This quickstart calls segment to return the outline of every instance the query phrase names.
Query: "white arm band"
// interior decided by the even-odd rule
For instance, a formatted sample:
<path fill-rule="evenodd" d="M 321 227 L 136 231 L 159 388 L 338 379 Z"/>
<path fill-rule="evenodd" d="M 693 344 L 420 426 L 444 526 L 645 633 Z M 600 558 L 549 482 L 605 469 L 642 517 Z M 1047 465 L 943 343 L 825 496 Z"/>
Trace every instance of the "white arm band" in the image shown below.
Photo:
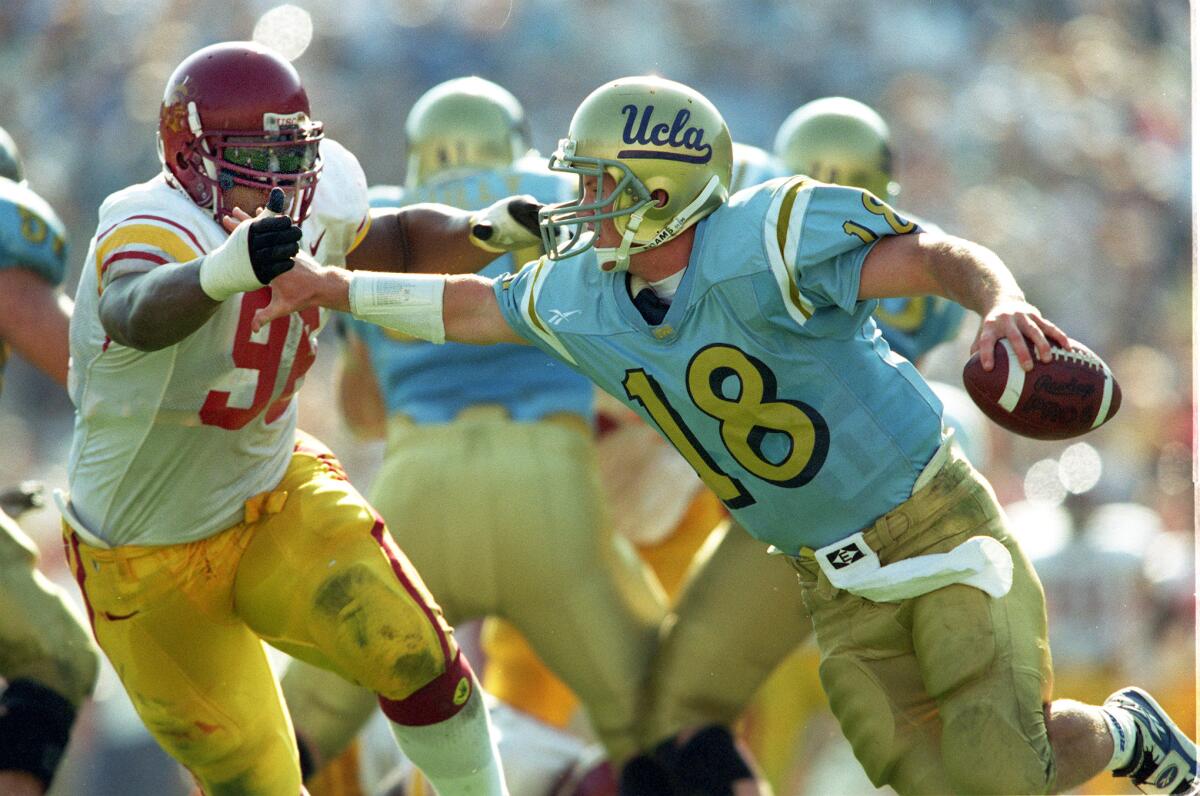
<path fill-rule="evenodd" d="M 248 219 L 239 224 L 221 245 L 201 259 L 199 277 L 202 290 L 215 301 L 223 301 L 238 293 L 257 290 L 263 286 L 255 274 L 249 257 L 249 229 L 252 219 Z"/>
<path fill-rule="evenodd" d="M 352 272 L 349 293 L 350 312 L 357 318 L 409 335 L 440 344 L 445 342 L 445 331 L 443 319 L 443 295 L 446 279 L 444 275 L 422 274 L 399 274 L 372 272 Z"/>

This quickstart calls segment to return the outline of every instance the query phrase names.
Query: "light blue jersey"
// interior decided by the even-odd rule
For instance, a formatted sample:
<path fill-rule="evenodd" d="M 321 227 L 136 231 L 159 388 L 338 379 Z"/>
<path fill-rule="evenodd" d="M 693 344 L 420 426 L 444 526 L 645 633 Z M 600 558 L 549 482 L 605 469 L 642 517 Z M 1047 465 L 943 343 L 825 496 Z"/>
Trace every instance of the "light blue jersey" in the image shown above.
<path fill-rule="evenodd" d="M 911 361 L 917 361 L 936 346 L 955 337 L 965 315 L 965 310 L 961 305 L 939 296 L 920 296 L 882 299 L 874 317 L 883 335 L 893 350 Z"/>
<path fill-rule="evenodd" d="M 65 228 L 48 203 L 22 183 L 0 177 L 0 269 L 19 267 L 29 269 L 53 285 L 59 285 L 65 276 L 66 262 Z M 0 339 L 0 377 L 2 377 L 8 354 L 8 346 Z"/>
<path fill-rule="evenodd" d="M 552 413 L 575 413 L 590 421 L 593 413 L 593 386 L 565 365 L 528 346 L 509 344 L 482 346 L 448 343 L 440 345 L 397 337 L 395 333 L 376 325 L 355 321 L 350 328 L 366 345 L 389 413 L 401 412 L 417 423 L 448 423 L 466 407 L 487 403 L 503 405 L 515 421 L 534 421 Z M 519 162 L 510 170 L 455 172 L 403 193 L 403 204 L 438 202 L 466 209 L 479 209 L 512 194 L 530 194 L 544 202 L 557 202 L 573 196 L 574 182 L 547 170 L 544 161 L 530 158 Z M 506 255 L 489 264 L 480 274 L 494 277 L 514 269 L 514 255 Z M 374 191 L 371 206 L 386 207 L 387 191 Z M 536 249 L 523 253 L 528 260 L 537 256 Z"/>
<path fill-rule="evenodd" d="M 803 546 L 818 548 L 859 530 L 909 497 L 916 479 L 942 441 L 941 404 L 910 362 L 890 351 L 870 317 L 877 302 L 857 300 L 861 266 L 874 240 L 919 229 L 869 193 L 795 177 L 775 180 L 740 192 L 699 224 L 687 269 L 662 324 L 648 325 L 632 303 L 624 274 L 599 271 L 593 250 L 564 261 L 539 260 L 496 282 L 496 295 L 506 319 L 519 334 L 567 362 L 647 419 L 673 444 L 753 535 L 794 555 Z"/>

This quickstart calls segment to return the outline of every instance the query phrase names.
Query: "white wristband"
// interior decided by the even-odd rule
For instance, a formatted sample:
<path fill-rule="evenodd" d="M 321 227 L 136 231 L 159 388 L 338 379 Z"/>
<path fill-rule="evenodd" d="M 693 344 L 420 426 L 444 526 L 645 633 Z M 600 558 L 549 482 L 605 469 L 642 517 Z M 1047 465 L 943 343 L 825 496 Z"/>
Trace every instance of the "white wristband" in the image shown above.
<path fill-rule="evenodd" d="M 247 219 L 237 226 L 225 241 L 202 259 L 200 266 L 200 284 L 203 291 L 214 300 L 223 301 L 238 293 L 256 290 L 263 286 L 255 274 L 250 260 L 248 236 L 252 219 Z"/>
<path fill-rule="evenodd" d="M 445 342 L 445 331 L 443 319 L 443 295 L 446 276 L 429 274 L 397 274 L 373 272 L 352 272 L 349 292 L 350 312 L 357 318 L 409 335 L 440 344 Z"/>

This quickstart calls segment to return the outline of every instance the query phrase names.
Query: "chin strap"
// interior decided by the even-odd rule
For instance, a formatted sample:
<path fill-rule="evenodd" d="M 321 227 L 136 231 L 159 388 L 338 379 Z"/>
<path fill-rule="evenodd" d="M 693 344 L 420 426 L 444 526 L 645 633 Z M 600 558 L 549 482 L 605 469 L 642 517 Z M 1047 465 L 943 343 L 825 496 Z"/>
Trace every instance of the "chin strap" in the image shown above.
<path fill-rule="evenodd" d="M 631 214 L 620 244 L 617 248 L 596 248 L 598 261 L 602 270 L 621 272 L 628 270 L 630 255 L 651 247 L 641 246 L 631 250 L 633 239 L 642 221 L 649 204 Z"/>
<path fill-rule="evenodd" d="M 658 247 L 677 235 L 693 222 L 698 220 L 694 215 L 720 186 L 720 179 L 714 174 L 697 197 L 677 214 L 647 243 L 633 247 L 633 238 L 641 224 L 644 215 L 649 205 L 631 214 L 620 244 L 617 248 L 596 248 L 597 257 L 601 268 L 606 271 L 626 271 L 629 266 L 629 259 L 632 255 Z"/>

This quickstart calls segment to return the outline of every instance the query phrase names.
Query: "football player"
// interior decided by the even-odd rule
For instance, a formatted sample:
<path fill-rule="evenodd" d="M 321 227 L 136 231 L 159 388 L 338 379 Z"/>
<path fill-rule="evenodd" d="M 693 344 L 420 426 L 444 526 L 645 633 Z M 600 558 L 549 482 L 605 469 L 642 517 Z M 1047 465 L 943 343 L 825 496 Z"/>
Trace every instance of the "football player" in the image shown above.
<path fill-rule="evenodd" d="M 98 671 L 98 655 L 86 629 L 68 606 L 67 595 L 36 570 L 38 548 L 7 513 L 0 511 L 0 674 L 8 684 L 0 695 L 0 793 L 18 796 L 43 793 L 49 786 L 67 744 L 77 709 L 94 687 Z M 18 149 L 7 132 L 0 127 L 0 371 L 10 347 L 65 388 L 68 366 L 68 328 L 72 303 L 57 290 L 65 274 L 66 244 L 63 225 L 49 204 L 27 186 Z"/>
<path fill-rule="evenodd" d="M 771 181 L 726 202 L 732 150 L 728 130 L 717 109 L 695 90 L 659 77 L 634 77 L 607 83 L 583 100 L 550 166 L 580 176 L 579 201 L 539 212 L 547 255 L 504 278 L 353 273 L 303 262 L 281 277 L 271 304 L 256 314 L 254 327 L 311 303 L 344 310 L 410 334 L 475 343 L 527 340 L 580 370 L 659 428 L 751 534 L 780 551 L 795 567 L 821 652 L 821 681 L 842 729 L 872 783 L 915 792 L 1030 793 L 1070 789 L 1106 768 L 1139 784 L 1184 793 L 1196 779 L 1195 745 L 1140 688 L 1121 689 L 1100 706 L 1050 699 L 1051 672 L 1042 589 L 985 480 L 947 440 L 940 403 L 911 364 L 879 343 L 871 313 L 879 297 L 937 293 L 979 313 L 982 320 L 975 344 L 985 370 L 994 366 L 994 345 L 1007 338 L 1025 370 L 1069 338 L 1027 301 L 1008 269 L 991 250 L 956 237 L 927 233 L 869 192 L 796 177 Z M 628 792 L 669 792 L 664 770 L 641 758 Z M 549 324 L 550 311 L 577 311 L 567 322 Z"/>
<path fill-rule="evenodd" d="M 452 623 L 489 615 L 505 616 L 522 632 L 542 660 L 580 696 L 597 735 L 616 759 L 631 755 L 638 748 L 638 699 L 664 610 L 662 597 L 628 543 L 613 533 L 599 487 L 592 437 L 593 387 L 589 380 L 532 347 L 511 344 L 486 347 L 406 339 L 372 323 L 353 322 L 341 374 L 340 400 L 350 423 L 366 434 L 385 427 L 388 439 L 384 462 L 368 495 Z M 438 84 L 416 101 L 406 122 L 409 155 L 404 203 L 439 202 L 474 211 L 516 192 L 550 203 L 569 199 L 574 182 L 547 169 L 545 157 L 531 156 L 523 109 L 508 91 L 489 81 L 473 76 Z M 318 671 L 293 666 L 284 677 L 284 691 L 301 735 L 309 734 L 321 758 L 336 754 L 360 728 L 373 703 L 369 693 L 343 693 Z M 493 278 L 537 257 L 537 245 L 488 265 L 481 273 Z M 471 484 L 467 493 L 446 499 L 449 483 Z M 564 320 L 578 314 L 565 307 Z"/>
<path fill-rule="evenodd" d="M 369 213 L 365 178 L 353 154 L 323 134 L 295 68 L 271 50 L 244 41 L 206 46 L 184 59 L 168 80 L 158 120 L 162 173 L 105 199 L 77 293 L 71 329 L 72 395 L 78 414 L 69 465 L 70 503 L 60 498 L 68 555 L 100 646 L 110 658 L 143 722 L 161 746 L 187 767 L 207 794 L 281 794 L 302 792 L 296 741 L 261 641 L 356 682 L 376 693 L 398 743 L 444 795 L 504 793 L 499 764 L 479 688 L 439 608 L 371 505 L 353 489 L 333 453 L 297 428 L 295 394 L 312 362 L 326 314 L 313 307 L 252 330 L 253 314 L 271 300 L 273 280 L 297 261 L 403 271 L 428 267 L 431 252 L 471 272 L 481 267 L 515 234 L 524 246 L 537 239 L 511 216 L 522 200 L 504 200 L 477 217 L 436 204 Z"/>
<path fill-rule="evenodd" d="M 786 587 L 778 580 L 792 572 L 781 559 L 762 556 L 757 544 L 744 533 L 728 533 L 692 571 L 670 632 L 665 637 L 655 668 L 656 687 L 652 693 L 648 722 L 653 736 L 667 738 L 708 725 L 730 725 L 767 678 L 766 689 L 753 704 L 752 748 L 773 781 L 781 788 L 804 722 L 824 702 L 812 686 L 815 657 L 804 645 L 808 624 L 797 619 L 786 603 L 771 599 L 773 593 Z M 829 97 L 806 103 L 787 117 L 776 136 L 774 155 L 786 175 L 798 174 L 866 190 L 877 196 L 895 198 L 900 188 L 893 178 L 890 133 L 884 120 L 870 107 L 849 98 Z M 961 306 L 940 296 L 882 298 L 873 316 L 888 346 L 918 366 L 930 349 L 954 337 L 965 313 Z M 967 412 L 956 411 L 960 401 L 947 405 L 942 394 L 962 389 L 940 384 L 931 386 L 943 404 L 945 422 L 956 430 L 955 443 L 981 447 L 986 435 L 961 433 L 974 417 L 969 399 Z M 738 661 L 715 680 L 694 675 L 734 656 Z M 983 466 L 978 450 L 972 450 L 971 463 Z M 940 231 L 935 226 L 921 222 L 925 231 Z M 735 176 L 737 172 L 738 145 L 734 144 Z M 759 622 L 746 622 L 746 615 L 758 616 Z"/>
<path fill-rule="evenodd" d="M 781 176 L 787 176 L 786 167 L 780 159 L 762 148 L 738 142 L 733 142 L 733 161 L 731 181 L 729 191 L 731 195 L 741 190 Z"/>

